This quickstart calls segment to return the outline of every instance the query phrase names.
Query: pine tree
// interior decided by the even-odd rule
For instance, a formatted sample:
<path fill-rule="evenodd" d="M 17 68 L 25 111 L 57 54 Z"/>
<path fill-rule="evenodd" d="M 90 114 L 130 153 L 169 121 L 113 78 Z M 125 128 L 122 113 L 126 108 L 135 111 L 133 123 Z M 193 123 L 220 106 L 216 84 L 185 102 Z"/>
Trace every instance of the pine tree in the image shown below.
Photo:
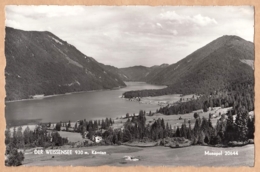
<path fill-rule="evenodd" d="M 96 130 L 98 129 L 98 124 L 96 120 L 95 120 L 93 125 L 93 129 Z"/>
<path fill-rule="evenodd" d="M 78 131 L 78 123 L 76 122 L 74 127 L 74 131 Z"/>
<path fill-rule="evenodd" d="M 169 129 L 170 131 L 168 123 L 166 123 L 166 127 L 164 131 L 164 138 L 168 137 L 169 135 Z"/>
<path fill-rule="evenodd" d="M 187 132 L 187 139 L 192 140 L 192 132 L 191 125 L 190 121 L 188 121 L 189 125 Z"/>
<path fill-rule="evenodd" d="M 128 129 L 125 129 L 123 135 L 123 142 L 127 142 L 132 140 L 132 135 Z"/>
<path fill-rule="evenodd" d="M 187 130 L 186 123 L 183 123 L 180 130 L 180 134 L 182 137 L 187 138 Z"/>
<path fill-rule="evenodd" d="M 113 123 L 111 118 L 110 118 L 109 122 L 110 126 L 109 124 L 110 127 Z"/>
<path fill-rule="evenodd" d="M 163 118 L 161 121 L 161 125 L 164 131 L 165 127 L 165 123 Z"/>
<path fill-rule="evenodd" d="M 112 142 L 115 144 L 119 143 L 118 142 L 118 137 L 117 133 L 114 133 L 113 135 Z"/>
<path fill-rule="evenodd" d="M 56 130 L 59 131 L 61 130 L 61 122 L 59 123 L 57 123 L 55 127 Z"/>
<path fill-rule="evenodd" d="M 118 134 L 118 140 L 119 142 L 123 142 L 123 134 L 120 130 L 117 134 Z"/>
<path fill-rule="evenodd" d="M 5 132 L 5 144 L 8 145 L 11 141 L 11 135 L 10 128 L 7 128 Z"/>
<path fill-rule="evenodd" d="M 208 101 L 205 101 L 203 107 L 203 111 L 206 112 L 208 111 Z"/>
<path fill-rule="evenodd" d="M 244 108 L 239 108 L 237 112 L 237 117 L 235 122 L 237 126 L 237 131 L 239 134 L 237 139 L 240 141 L 245 141 L 247 140 L 248 130 L 247 123 L 248 125 L 248 111 Z"/>
<path fill-rule="evenodd" d="M 106 129 L 106 126 L 104 120 L 102 118 L 101 127 L 102 129 Z"/>
<path fill-rule="evenodd" d="M 177 127 L 177 131 L 176 129 L 175 137 L 181 137 L 181 135 L 180 130 L 178 125 Z"/>
<path fill-rule="evenodd" d="M 22 128 L 23 127 L 19 126 L 17 132 L 16 136 L 17 134 L 17 147 L 19 148 L 23 148 L 24 146 L 24 139 L 22 131 Z"/>
<path fill-rule="evenodd" d="M 13 130 L 12 145 L 13 143 L 14 147 L 17 147 L 17 140 L 16 127 L 14 127 Z"/>
<path fill-rule="evenodd" d="M 255 120 L 254 115 L 253 117 L 249 117 L 248 122 L 248 126 L 247 124 L 248 128 L 248 138 L 250 139 L 254 139 L 255 125 L 254 126 Z"/>
<path fill-rule="evenodd" d="M 87 135 L 88 139 L 92 140 L 94 135 L 95 134 L 93 130 L 90 130 Z"/>
<path fill-rule="evenodd" d="M 228 116 L 226 129 L 224 134 L 225 142 L 233 141 L 236 137 L 237 133 L 238 134 L 235 129 L 235 126 L 233 122 L 233 117 L 231 113 L 231 111 L 229 111 Z"/>

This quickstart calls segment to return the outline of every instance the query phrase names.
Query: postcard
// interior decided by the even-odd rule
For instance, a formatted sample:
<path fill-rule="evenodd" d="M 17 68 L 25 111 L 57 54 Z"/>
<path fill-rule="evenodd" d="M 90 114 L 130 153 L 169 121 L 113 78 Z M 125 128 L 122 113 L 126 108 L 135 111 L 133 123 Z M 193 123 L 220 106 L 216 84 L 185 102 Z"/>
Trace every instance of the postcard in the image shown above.
<path fill-rule="evenodd" d="M 246 6 L 130 6 L 40 5 L 6 5 L 5 10 L 5 56 L 6 60 L 5 77 L 5 117 L 6 121 L 5 140 L 5 166 L 41 166 L 83 166 L 88 167 L 111 166 L 122 167 L 137 166 L 158 167 L 162 166 L 173 167 L 181 166 L 210 167 L 253 167 L 255 162 L 254 134 L 255 130 L 255 81 L 254 72 L 255 68 L 254 25 L 254 6 Z"/>

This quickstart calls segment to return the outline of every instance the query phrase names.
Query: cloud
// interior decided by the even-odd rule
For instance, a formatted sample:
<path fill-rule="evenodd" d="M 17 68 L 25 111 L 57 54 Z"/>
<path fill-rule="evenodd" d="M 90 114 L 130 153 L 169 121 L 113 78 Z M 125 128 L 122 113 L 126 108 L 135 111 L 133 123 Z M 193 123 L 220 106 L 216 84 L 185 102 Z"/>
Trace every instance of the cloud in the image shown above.
<path fill-rule="evenodd" d="M 8 19 L 6 19 L 5 22 L 7 26 L 10 26 L 14 28 L 20 28 L 21 27 L 20 23 L 14 20 Z"/>
<path fill-rule="evenodd" d="M 201 26 L 206 26 L 212 24 L 217 24 L 217 22 L 214 18 L 206 17 L 208 16 L 203 16 L 200 14 L 198 14 L 194 16 L 184 15 L 180 15 L 178 14 L 174 11 L 165 11 L 167 12 L 160 13 L 160 17 L 165 20 L 169 20 L 176 21 L 180 24 L 184 24 L 191 23 Z"/>
<path fill-rule="evenodd" d="M 201 26 L 205 26 L 211 24 L 217 24 L 217 21 L 214 19 L 212 19 L 208 17 L 203 16 L 200 14 L 197 15 L 193 17 L 192 18 L 193 22 Z"/>
<path fill-rule="evenodd" d="M 162 25 L 160 23 L 156 23 L 157 26 L 161 28 L 162 28 Z"/>
<path fill-rule="evenodd" d="M 144 6 L 16 6 L 6 6 L 6 26 L 24 30 L 50 31 L 62 39 L 73 45 L 83 53 L 94 58 L 101 63 L 112 65 L 118 67 L 126 67 L 136 65 L 150 66 L 165 63 L 172 64 L 185 57 L 194 51 L 215 39 L 224 35 L 237 35 L 249 41 L 253 41 L 254 29 L 254 9 L 249 6 L 211 6 L 207 7 L 199 6 L 160 6 L 156 7 Z"/>
<path fill-rule="evenodd" d="M 177 35 L 179 33 L 175 30 L 172 31 L 173 35 Z"/>

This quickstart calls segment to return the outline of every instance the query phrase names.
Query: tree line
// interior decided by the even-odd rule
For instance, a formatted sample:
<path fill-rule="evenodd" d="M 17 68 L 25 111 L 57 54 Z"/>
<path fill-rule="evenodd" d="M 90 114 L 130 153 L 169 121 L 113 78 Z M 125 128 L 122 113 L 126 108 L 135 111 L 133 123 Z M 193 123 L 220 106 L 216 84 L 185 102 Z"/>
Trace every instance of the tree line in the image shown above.
<path fill-rule="evenodd" d="M 197 99 L 192 99 L 191 101 L 185 102 L 177 102 L 175 105 L 162 107 L 157 111 L 166 115 L 181 114 L 189 113 L 196 110 L 203 109 L 204 112 L 207 112 L 209 108 L 220 107 L 233 107 L 234 111 L 234 114 L 237 114 L 236 110 L 241 106 L 245 107 L 248 111 L 253 111 L 254 109 L 254 86 L 252 82 L 244 82 L 246 83 L 235 84 L 228 87 L 219 91 L 215 91 L 208 94 L 199 96 Z"/>
<path fill-rule="evenodd" d="M 27 125 L 27 127 L 23 132 L 21 125 L 17 130 L 15 126 L 12 131 L 8 128 L 6 129 L 5 134 L 5 138 L 6 150 L 5 154 L 7 157 L 6 163 L 5 161 L 6 166 L 17 166 L 22 164 L 20 163 L 24 160 L 24 156 L 22 152 L 17 150 L 20 149 L 30 148 L 37 147 L 44 147 L 44 148 L 52 146 L 61 146 L 69 142 L 68 141 L 67 139 L 60 136 L 58 132 L 54 131 L 55 132 L 49 132 L 47 131 L 47 127 L 44 125 L 39 125 L 32 131 Z"/>
<path fill-rule="evenodd" d="M 160 141 L 165 138 L 170 137 L 182 137 L 191 140 L 193 145 L 199 144 L 216 145 L 220 144 L 223 145 L 228 145 L 232 141 L 246 142 L 249 139 L 254 139 L 254 117 L 249 116 L 248 112 L 245 107 L 238 107 L 237 112 L 237 116 L 235 121 L 233 121 L 233 116 L 230 110 L 228 114 L 222 114 L 222 117 L 218 121 L 215 127 L 212 124 L 210 114 L 208 120 L 204 117 L 201 118 L 198 113 L 194 113 L 195 123 L 193 127 L 191 121 L 184 120 L 183 124 L 179 127 L 173 127 L 166 122 L 165 122 L 163 118 L 159 118 L 152 123 L 146 123 L 145 111 L 140 110 L 139 115 L 130 117 L 128 119 L 124 124 L 123 129 L 113 129 L 110 127 L 103 133 L 98 130 L 92 132 L 96 135 L 102 136 L 103 138 L 102 142 L 98 144 L 104 145 L 123 144 L 121 143 L 136 141 Z M 228 115 L 228 118 L 224 117 Z"/>

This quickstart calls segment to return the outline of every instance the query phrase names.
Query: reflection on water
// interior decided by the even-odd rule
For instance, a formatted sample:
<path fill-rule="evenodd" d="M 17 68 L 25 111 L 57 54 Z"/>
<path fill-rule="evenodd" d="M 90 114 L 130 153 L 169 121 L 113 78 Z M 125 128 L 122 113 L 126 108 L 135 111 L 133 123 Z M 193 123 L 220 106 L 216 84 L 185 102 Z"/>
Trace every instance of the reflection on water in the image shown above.
<path fill-rule="evenodd" d="M 85 119 L 87 120 L 100 118 L 111 117 L 123 116 L 127 113 L 136 113 L 140 110 L 150 110 L 155 111 L 159 106 L 156 105 L 142 104 L 138 102 L 133 102 L 120 98 L 119 97 L 126 91 L 134 90 L 151 89 L 160 89 L 165 87 L 152 85 L 142 82 L 126 82 L 127 87 L 116 90 L 111 90 L 97 91 L 76 93 L 44 98 L 45 99 L 31 100 L 12 102 L 6 103 L 5 114 L 8 123 L 19 120 L 28 121 L 32 121 L 40 119 L 44 122 L 48 122 L 69 121 L 67 120 L 75 121 L 81 119 Z"/>

